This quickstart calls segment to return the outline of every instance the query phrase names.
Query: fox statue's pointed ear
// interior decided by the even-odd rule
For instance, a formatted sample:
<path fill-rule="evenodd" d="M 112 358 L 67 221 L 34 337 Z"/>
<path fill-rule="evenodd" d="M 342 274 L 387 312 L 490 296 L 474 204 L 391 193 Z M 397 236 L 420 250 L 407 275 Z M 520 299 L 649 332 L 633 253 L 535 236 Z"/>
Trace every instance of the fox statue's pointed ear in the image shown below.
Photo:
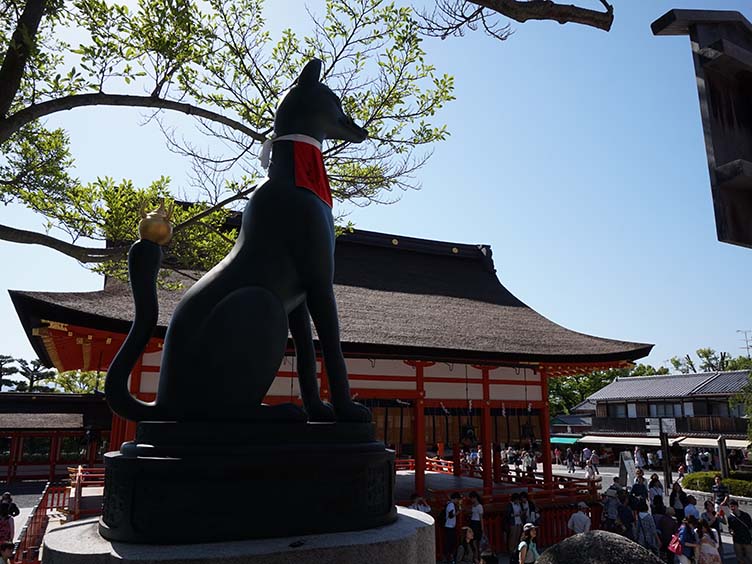
<path fill-rule="evenodd" d="M 318 59 L 313 59 L 307 63 L 303 69 L 298 79 L 298 84 L 302 86 L 311 85 L 318 83 L 322 67 L 322 61 Z"/>

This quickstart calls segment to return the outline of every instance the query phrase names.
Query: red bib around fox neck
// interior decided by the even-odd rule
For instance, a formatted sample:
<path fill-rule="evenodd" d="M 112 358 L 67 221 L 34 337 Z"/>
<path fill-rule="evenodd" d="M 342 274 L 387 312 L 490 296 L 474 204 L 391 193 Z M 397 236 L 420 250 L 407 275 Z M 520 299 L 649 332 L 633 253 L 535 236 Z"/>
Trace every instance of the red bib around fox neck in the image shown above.
<path fill-rule="evenodd" d="M 317 147 L 311 144 L 299 141 L 293 141 L 294 165 L 295 182 L 296 186 L 308 189 L 315 193 L 318 197 L 330 207 L 333 205 L 330 187 L 327 174 L 324 165 L 322 153 Z"/>

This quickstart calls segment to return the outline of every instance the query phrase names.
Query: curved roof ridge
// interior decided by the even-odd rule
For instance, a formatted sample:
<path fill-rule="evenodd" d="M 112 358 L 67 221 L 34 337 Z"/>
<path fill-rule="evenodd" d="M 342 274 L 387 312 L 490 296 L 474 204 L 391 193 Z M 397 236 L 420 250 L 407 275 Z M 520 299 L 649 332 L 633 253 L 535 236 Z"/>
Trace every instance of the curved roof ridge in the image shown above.
<path fill-rule="evenodd" d="M 696 386 L 690 392 L 690 394 L 694 393 L 701 388 L 712 381 L 719 377 L 723 373 L 720 371 L 714 371 L 711 375 Z"/>

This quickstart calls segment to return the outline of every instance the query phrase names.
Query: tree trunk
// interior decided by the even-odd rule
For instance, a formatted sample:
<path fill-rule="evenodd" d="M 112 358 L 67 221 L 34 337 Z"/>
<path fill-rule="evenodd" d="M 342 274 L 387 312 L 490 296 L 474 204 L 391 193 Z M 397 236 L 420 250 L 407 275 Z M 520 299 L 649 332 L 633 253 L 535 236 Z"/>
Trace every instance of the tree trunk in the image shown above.
<path fill-rule="evenodd" d="M 18 22 L 16 29 L 13 34 L 0 71 L 0 120 L 6 116 L 20 86 L 25 66 L 35 46 L 37 33 L 46 5 L 46 0 L 27 0 L 24 10 Z"/>

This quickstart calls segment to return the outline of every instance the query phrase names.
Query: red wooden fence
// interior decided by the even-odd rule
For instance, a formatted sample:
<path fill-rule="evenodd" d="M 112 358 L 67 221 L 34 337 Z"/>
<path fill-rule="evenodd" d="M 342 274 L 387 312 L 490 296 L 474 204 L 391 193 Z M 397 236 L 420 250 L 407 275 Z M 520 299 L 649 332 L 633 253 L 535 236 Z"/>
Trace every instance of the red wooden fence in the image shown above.
<path fill-rule="evenodd" d="M 34 507 L 30 516 L 22 530 L 14 552 L 13 563 L 39 564 L 39 554 L 43 539 L 49 520 L 50 513 L 57 511 L 67 511 L 69 500 L 69 488 L 65 485 L 48 483 L 38 504 Z"/>

